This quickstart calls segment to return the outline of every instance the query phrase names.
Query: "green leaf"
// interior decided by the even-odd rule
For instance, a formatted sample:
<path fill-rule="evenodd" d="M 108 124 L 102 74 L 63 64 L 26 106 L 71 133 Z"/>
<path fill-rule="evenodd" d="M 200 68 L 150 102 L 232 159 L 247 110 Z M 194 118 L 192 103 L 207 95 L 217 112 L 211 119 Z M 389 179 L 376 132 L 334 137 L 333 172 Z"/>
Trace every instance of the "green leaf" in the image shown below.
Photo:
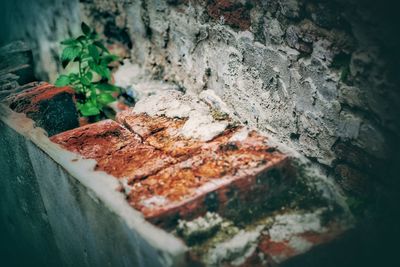
<path fill-rule="evenodd" d="M 91 69 L 95 72 L 99 74 L 100 76 L 108 79 L 109 81 L 111 77 L 111 73 L 110 71 L 107 67 L 100 65 L 95 64 L 95 62 L 91 61 L 88 62 L 90 69 Z"/>
<path fill-rule="evenodd" d="M 91 80 L 88 79 L 88 77 L 84 76 L 80 78 L 80 80 L 83 85 L 88 86 L 91 84 Z"/>
<path fill-rule="evenodd" d="M 91 30 L 89 26 L 84 22 L 82 22 L 81 27 L 83 33 L 87 36 L 91 33 Z"/>
<path fill-rule="evenodd" d="M 90 97 L 94 103 L 97 103 L 97 92 L 96 88 L 92 85 L 90 85 Z"/>
<path fill-rule="evenodd" d="M 90 39 L 93 40 L 97 40 L 99 37 L 99 35 L 93 30 L 91 34 L 89 36 Z"/>
<path fill-rule="evenodd" d="M 63 40 L 61 43 L 63 45 L 77 45 L 78 43 L 79 42 L 75 39 L 70 38 L 70 39 Z"/>
<path fill-rule="evenodd" d="M 69 62 L 69 61 L 73 60 L 78 56 L 79 56 L 81 50 L 79 46 L 67 46 L 63 51 L 61 57 L 62 62 L 64 67 L 64 64 L 68 64 Z"/>
<path fill-rule="evenodd" d="M 92 43 L 94 44 L 94 45 L 98 47 L 103 51 L 107 53 L 109 53 L 108 49 L 99 41 L 96 41 Z"/>
<path fill-rule="evenodd" d="M 81 112 L 83 116 L 92 116 L 100 114 L 100 110 L 97 106 L 90 102 L 86 102 L 85 104 L 82 104 L 78 106 L 79 111 Z"/>
<path fill-rule="evenodd" d="M 82 35 L 79 36 L 75 39 L 79 42 L 82 42 L 86 40 L 86 36 Z"/>
<path fill-rule="evenodd" d="M 99 58 L 99 52 L 96 46 L 92 45 L 89 45 L 88 47 L 89 55 L 97 62 Z"/>
<path fill-rule="evenodd" d="M 106 80 L 110 80 L 111 78 L 111 74 L 110 70 L 106 67 L 102 67 L 102 76 L 106 78 L 108 79 Z"/>
<path fill-rule="evenodd" d="M 79 93 L 81 96 L 83 92 L 83 89 L 81 83 L 78 83 L 73 85 L 73 90 L 74 88 L 75 92 Z M 79 110 L 79 105 L 80 105 L 78 101 L 76 104 L 76 105 Z"/>
<path fill-rule="evenodd" d="M 96 87 L 97 88 L 101 91 L 104 91 L 115 92 L 120 90 L 119 87 L 109 84 L 103 83 L 101 84 L 97 84 Z"/>
<path fill-rule="evenodd" d="M 80 54 L 79 56 L 78 54 L 78 56 L 74 58 L 73 62 L 78 62 L 82 59 Z"/>
<path fill-rule="evenodd" d="M 55 86 L 58 87 L 62 87 L 70 84 L 70 78 L 66 75 L 60 75 L 57 79 L 55 83 Z"/>
<path fill-rule="evenodd" d="M 102 107 L 102 111 L 105 115 L 106 117 L 110 119 L 115 120 L 116 114 L 116 112 L 111 108 L 107 106 L 103 106 L 105 107 Z"/>
<path fill-rule="evenodd" d="M 109 93 L 102 93 L 97 96 L 97 98 L 98 102 L 104 105 L 106 105 L 115 101 L 116 99 Z"/>
<path fill-rule="evenodd" d="M 86 73 L 85 76 L 87 79 L 91 81 L 93 77 L 93 73 L 89 71 L 89 72 Z"/>
<path fill-rule="evenodd" d="M 83 60 L 87 59 L 91 59 L 91 55 L 90 57 L 89 53 L 83 52 L 80 54 L 80 58 Z"/>
<path fill-rule="evenodd" d="M 101 57 L 101 64 L 103 65 L 107 65 L 114 61 L 118 60 L 120 58 L 117 56 L 112 54 L 108 54 Z"/>
<path fill-rule="evenodd" d="M 70 73 L 68 76 L 70 80 L 70 84 L 71 83 L 79 79 L 79 76 L 75 73 Z"/>

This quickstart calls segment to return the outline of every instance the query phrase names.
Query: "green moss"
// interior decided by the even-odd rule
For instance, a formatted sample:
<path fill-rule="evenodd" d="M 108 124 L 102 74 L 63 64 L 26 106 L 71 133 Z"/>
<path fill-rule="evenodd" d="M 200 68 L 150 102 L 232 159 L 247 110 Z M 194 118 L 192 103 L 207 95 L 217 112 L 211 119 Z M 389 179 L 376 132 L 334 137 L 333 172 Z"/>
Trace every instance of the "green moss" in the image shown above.
<path fill-rule="evenodd" d="M 238 225 L 243 226 L 250 223 L 275 211 L 278 211 L 283 209 L 300 210 L 305 210 L 320 207 L 325 207 L 329 205 L 328 200 L 324 198 L 321 191 L 319 191 L 314 183 L 312 178 L 307 177 L 307 172 L 300 166 L 296 167 L 297 173 L 296 177 L 292 178 L 278 169 L 269 171 L 266 175 L 266 177 L 259 177 L 257 183 L 267 184 L 267 188 L 274 188 L 274 191 L 269 192 L 270 196 L 265 201 L 252 204 L 252 199 L 242 201 L 236 191 L 232 189 L 229 193 L 229 201 L 227 204 L 227 208 L 223 215 L 233 221 Z M 262 192 L 255 192 L 255 195 L 262 195 Z M 263 190 L 263 186 L 258 190 Z"/>
<path fill-rule="evenodd" d="M 204 216 L 191 221 L 187 221 L 183 220 L 179 221 L 176 233 L 184 239 L 189 246 L 199 243 L 212 236 L 220 229 L 223 220 L 218 214 L 214 213 L 207 212 Z"/>
<path fill-rule="evenodd" d="M 242 199 L 243 195 L 241 195 L 239 190 L 232 185 L 227 192 L 228 201 L 221 214 L 223 217 L 223 222 L 218 230 L 205 237 L 200 238 L 194 242 L 191 241 L 187 244 L 192 247 L 192 251 L 198 255 L 204 255 L 212 248 L 216 246 L 220 243 L 231 238 L 241 230 L 249 231 L 261 225 L 267 227 L 274 222 L 270 219 L 275 215 L 283 212 L 305 210 L 305 211 L 323 207 L 327 208 L 323 215 L 323 221 L 328 223 L 339 215 L 342 210 L 339 206 L 332 205 L 329 200 L 324 197 L 322 193 L 318 188 L 312 174 L 300 164 L 293 167 L 296 171 L 296 177 L 290 177 L 290 174 L 284 173 L 279 169 L 266 173 L 264 177 L 259 177 L 257 184 L 259 185 L 263 184 L 270 188 L 274 188 L 274 192 L 269 192 L 270 197 L 264 201 L 255 203 L 251 196 L 258 195 L 262 195 L 262 192 L 256 191 L 247 199 Z M 258 190 L 264 190 L 266 186 L 260 186 Z"/>
<path fill-rule="evenodd" d="M 211 109 L 211 115 L 213 118 L 214 119 L 218 121 L 219 120 L 227 120 L 229 119 L 229 115 L 216 109 Z"/>
<path fill-rule="evenodd" d="M 221 227 L 217 233 L 208 239 L 200 243 L 196 243 L 191 249 L 194 254 L 199 255 L 206 255 L 209 250 L 216 247 L 222 242 L 226 240 L 228 240 L 234 236 L 238 233 L 240 229 L 231 221 L 224 219 L 224 221 L 221 226 Z"/>

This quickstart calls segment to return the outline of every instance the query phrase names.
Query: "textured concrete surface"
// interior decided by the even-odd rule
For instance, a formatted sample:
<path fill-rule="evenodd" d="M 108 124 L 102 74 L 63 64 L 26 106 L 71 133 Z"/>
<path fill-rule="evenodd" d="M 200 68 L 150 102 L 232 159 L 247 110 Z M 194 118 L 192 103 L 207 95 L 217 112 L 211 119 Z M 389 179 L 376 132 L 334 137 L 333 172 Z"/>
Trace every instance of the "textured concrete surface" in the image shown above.
<path fill-rule="evenodd" d="M 267 132 L 300 152 L 316 163 L 325 173 L 339 183 L 349 195 L 364 198 L 372 195 L 374 190 L 385 183 L 387 174 L 383 166 L 395 152 L 391 143 L 398 138 L 399 126 L 398 113 L 399 99 L 396 70 L 398 39 L 391 31 L 395 28 L 391 3 L 384 4 L 354 0 L 317 1 L 307 0 L 237 1 L 233 0 L 193 1 L 152 0 L 148 1 L 107 1 L 103 0 L 77 1 L 55 1 L 50 5 L 47 0 L 35 1 L 6 1 L 5 10 L 17 10 L 21 14 L 5 24 L 7 40 L 18 38 L 28 40 L 32 45 L 38 78 L 54 80 L 58 69 L 59 40 L 78 32 L 80 18 L 95 27 L 105 38 L 110 49 L 122 57 L 140 64 L 134 72 L 148 72 L 146 76 L 158 79 L 155 83 L 172 82 L 175 89 L 199 93 L 205 89 L 212 89 L 226 102 L 233 113 L 243 122 Z M 135 87 L 128 77 L 124 77 L 126 88 Z M 32 10 L 42 16 L 30 16 Z M 9 12 L 4 17 L 11 17 Z"/>
<path fill-rule="evenodd" d="M 3 260 L 12 264 L 79 266 L 103 265 L 108 266 L 164 266 L 179 265 L 184 258 L 185 247 L 180 241 L 144 221 L 143 217 L 129 206 L 121 194 L 117 192 L 118 182 L 112 177 L 100 172 L 93 175 L 94 162 L 82 158 L 60 148 L 48 139 L 40 128 L 34 128 L 31 120 L 26 118 L 23 114 L 16 114 L 2 104 L 1 109 L 0 145 L 9 149 L 1 149 L 1 189 L 0 202 L 2 230 L 5 235 L 1 239 L 2 252 L 10 252 L 2 255 Z M 17 247 L 27 252 L 26 258 L 19 255 Z"/>
<path fill-rule="evenodd" d="M 398 136 L 399 128 L 397 113 L 391 108 L 399 106 L 399 97 L 396 78 L 392 75 L 395 57 L 388 56 L 387 49 L 394 51 L 396 38 L 388 34 L 393 25 L 386 25 L 379 14 L 369 15 L 373 8 L 358 1 L 310 1 L 306 0 L 290 1 L 283 0 L 265 1 L 129 1 L 125 2 L 95 0 L 82 3 L 82 12 L 111 42 L 124 48 L 122 55 L 137 63 L 156 79 L 176 83 L 181 90 L 198 93 L 205 89 L 212 89 L 224 100 L 240 121 L 263 130 L 299 151 L 313 161 L 340 184 L 349 195 L 365 197 L 369 196 L 380 179 L 385 179 L 384 171 L 381 167 L 394 151 L 389 144 L 394 136 Z M 119 39 L 110 33 L 109 28 L 115 33 L 124 32 L 125 39 Z M 347 153 L 354 153 L 350 159 Z"/>

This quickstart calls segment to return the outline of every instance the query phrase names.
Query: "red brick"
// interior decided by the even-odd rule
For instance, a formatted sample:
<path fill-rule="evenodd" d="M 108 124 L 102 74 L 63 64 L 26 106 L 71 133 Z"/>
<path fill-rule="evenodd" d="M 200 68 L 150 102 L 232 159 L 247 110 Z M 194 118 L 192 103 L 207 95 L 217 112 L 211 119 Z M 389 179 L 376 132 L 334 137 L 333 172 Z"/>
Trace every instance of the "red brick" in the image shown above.
<path fill-rule="evenodd" d="M 309 231 L 304 232 L 290 237 L 290 239 L 296 239 L 296 242 L 290 242 L 290 240 L 275 241 L 271 240 L 268 234 L 262 235 L 259 242 L 257 250 L 260 255 L 260 253 L 264 254 L 264 258 L 269 258 L 269 259 L 278 263 L 285 261 L 296 256 L 304 253 L 320 245 L 328 243 L 333 240 L 340 237 L 344 233 L 345 229 L 335 222 L 325 226 L 326 229 L 327 230 L 321 233 Z M 307 243 L 307 246 L 302 245 L 303 243 Z"/>
<path fill-rule="evenodd" d="M 198 140 L 184 138 L 180 133 L 180 131 L 187 119 L 169 118 L 162 116 L 150 116 L 146 114 L 136 114 L 131 110 L 118 113 L 117 120 L 133 132 L 142 137 L 143 142 L 163 151 L 164 152 L 169 155 L 183 159 L 187 158 L 199 152 L 201 147 L 206 143 Z"/>
<path fill-rule="evenodd" d="M 225 23 L 235 28 L 239 28 L 241 30 L 246 30 L 250 28 L 251 24 L 250 12 L 250 8 L 237 1 L 227 0 L 213 0 L 207 6 L 207 10 L 209 15 L 214 19 L 219 20 L 223 17 Z"/>
<path fill-rule="evenodd" d="M 132 111 L 125 111 L 118 114 L 117 119 L 121 124 L 109 120 L 89 125 L 63 133 L 51 139 L 69 150 L 97 161 L 97 169 L 102 170 L 119 178 L 128 178 L 128 202 L 136 209 L 142 212 L 147 219 L 165 228 L 173 227 L 178 218 L 192 219 L 203 214 L 209 210 L 216 211 L 223 215 L 235 214 L 249 206 L 265 202 L 271 195 L 279 193 L 281 185 L 288 182 L 290 169 L 287 156 L 267 145 L 267 138 L 254 131 L 245 134 L 243 139 L 231 139 L 245 129 L 238 127 L 229 129 L 212 140 L 207 142 L 183 137 L 180 131 L 186 121 L 185 119 L 175 119 L 159 116 L 151 116 L 144 114 L 136 114 Z"/>
<path fill-rule="evenodd" d="M 8 104 L 15 112 L 24 113 L 30 118 L 34 120 L 37 126 L 41 127 L 47 131 L 50 136 L 62 132 L 75 128 L 79 126 L 78 113 L 75 107 L 74 92 L 70 87 L 61 87 L 59 88 L 47 83 L 42 83 L 37 86 L 30 88 L 16 95 L 11 96 L 6 100 Z"/>
<path fill-rule="evenodd" d="M 67 87 L 62 87 L 58 88 L 53 85 L 46 83 L 42 83 L 37 86 L 29 89 L 9 98 L 10 105 L 14 111 L 18 112 L 23 113 L 33 112 L 38 110 L 38 103 L 44 100 L 52 99 L 55 95 L 62 93 L 66 93 L 72 95 L 75 93 L 71 88 Z"/>
<path fill-rule="evenodd" d="M 134 183 L 130 192 L 128 199 L 131 205 L 142 212 L 146 218 L 155 223 L 167 228 L 173 225 L 177 218 L 192 219 L 203 214 L 208 210 L 218 211 L 222 215 L 232 213 L 232 204 L 235 200 L 239 205 L 234 207 L 238 212 L 249 204 L 254 204 L 265 201 L 270 195 L 270 187 L 275 178 L 269 175 L 271 170 L 277 170 L 281 172 L 281 168 L 286 167 L 287 157 L 281 153 L 272 149 L 265 144 L 265 138 L 252 131 L 244 141 L 229 142 L 229 137 L 240 128 L 229 131 L 212 141 L 203 145 L 200 153 L 184 161 L 164 169 L 158 173 L 143 180 Z M 156 204 L 149 204 L 155 196 L 163 202 Z"/>
<path fill-rule="evenodd" d="M 98 162 L 96 169 L 104 171 L 118 178 L 127 178 L 131 180 L 143 178 L 154 173 L 173 162 L 174 160 L 160 151 L 151 146 L 142 143 L 140 137 L 126 129 L 126 128 L 111 120 L 106 120 L 97 123 L 91 124 L 59 134 L 51 138 L 52 141 L 59 144 L 68 150 L 82 155 L 86 158 L 94 159 Z"/>

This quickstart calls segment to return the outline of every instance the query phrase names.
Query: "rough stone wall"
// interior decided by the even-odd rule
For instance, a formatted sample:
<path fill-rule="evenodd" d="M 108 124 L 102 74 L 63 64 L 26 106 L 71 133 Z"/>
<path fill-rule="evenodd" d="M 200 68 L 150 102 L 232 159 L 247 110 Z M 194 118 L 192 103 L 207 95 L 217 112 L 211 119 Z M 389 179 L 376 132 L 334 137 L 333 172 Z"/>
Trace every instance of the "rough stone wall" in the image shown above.
<path fill-rule="evenodd" d="M 268 132 L 314 161 L 330 176 L 334 177 L 350 195 L 361 196 L 369 195 L 376 182 L 386 177 L 383 167 L 391 157 L 392 150 L 391 141 L 398 137 L 399 124 L 397 108 L 400 104 L 393 64 L 397 56 L 392 54 L 396 39 L 386 33 L 390 32 L 373 6 L 355 1 L 274 0 L 267 1 L 201 0 L 178 0 L 120 1 L 86 0 L 82 5 L 83 12 L 109 39 L 131 53 L 124 55 L 146 68 L 155 78 L 175 82 L 184 90 L 199 92 L 205 89 L 213 89 L 230 107 L 242 122 Z"/>
<path fill-rule="evenodd" d="M 80 19 L 87 21 L 102 33 L 113 51 L 142 65 L 155 78 L 174 82 L 183 90 L 199 92 L 205 89 L 213 89 L 230 107 L 242 122 L 268 132 L 280 140 L 304 154 L 340 183 L 350 195 L 363 196 L 369 195 L 377 183 L 385 182 L 388 163 L 394 150 L 393 141 L 398 138 L 399 123 L 398 116 L 399 96 L 395 65 L 398 61 L 399 54 L 396 49 L 398 39 L 391 28 L 397 26 L 386 18 L 396 9 L 381 3 L 373 5 L 375 1 L 313 0 L 90 0 L 24 1 L 2 1 L 2 42 L 17 39 L 25 39 L 32 45 L 38 78 L 53 81 L 60 69 L 58 62 L 59 40 L 78 33 Z M 384 7 L 383 12 L 376 7 Z"/>

